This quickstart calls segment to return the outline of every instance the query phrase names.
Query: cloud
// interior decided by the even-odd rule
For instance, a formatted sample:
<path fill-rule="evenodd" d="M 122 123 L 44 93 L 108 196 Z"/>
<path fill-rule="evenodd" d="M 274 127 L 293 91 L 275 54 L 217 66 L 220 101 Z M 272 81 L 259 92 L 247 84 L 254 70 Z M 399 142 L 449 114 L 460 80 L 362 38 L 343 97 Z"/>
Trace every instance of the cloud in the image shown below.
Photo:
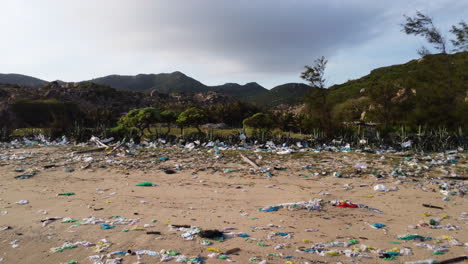
<path fill-rule="evenodd" d="M 453 0 L 427 2 L 420 0 L 409 3 L 399 0 L 389 2 L 365 0 L 331 0 L 327 1 L 305 0 L 238 0 L 234 1 L 216 0 L 88 0 L 74 1 L 52 0 L 3 0 L 0 4 L 3 14 L 0 18 L 1 32 L 5 40 L 0 43 L 0 68 L 50 79 L 80 80 L 113 73 L 126 74 L 166 72 L 180 70 L 208 84 L 236 81 L 243 82 L 259 80 L 268 87 L 287 81 L 298 81 L 298 75 L 304 65 L 323 55 L 347 65 L 359 55 L 365 60 L 376 59 L 368 57 L 362 47 L 382 55 L 385 51 L 386 32 L 397 32 L 402 13 L 411 13 L 418 8 L 422 10 L 436 10 L 434 16 L 440 17 L 443 26 L 449 13 L 468 11 L 468 4 Z M 335 79 L 345 78 L 345 69 L 332 65 L 341 76 Z M 415 42 L 400 34 L 402 44 Z"/>

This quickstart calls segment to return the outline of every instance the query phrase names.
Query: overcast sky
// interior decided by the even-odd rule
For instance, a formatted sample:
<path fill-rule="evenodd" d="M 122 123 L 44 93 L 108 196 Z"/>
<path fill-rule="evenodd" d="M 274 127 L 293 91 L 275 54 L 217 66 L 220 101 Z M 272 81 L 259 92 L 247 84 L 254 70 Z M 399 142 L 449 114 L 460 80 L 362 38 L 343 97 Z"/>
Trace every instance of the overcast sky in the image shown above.
<path fill-rule="evenodd" d="M 326 73 L 329 85 L 340 83 L 366 75 L 372 68 L 402 63 L 417 57 L 416 49 L 426 42 L 419 38 L 402 34 L 399 24 L 403 22 L 403 14 L 413 15 L 416 10 L 429 14 L 443 32 L 448 32 L 450 26 L 462 20 L 468 21 L 468 1 L 464 0 L 305 0 L 0 0 L 0 72 L 25 74 L 48 80 L 80 81 L 111 74 L 133 75 L 140 73 L 155 73 L 180 71 L 210 86 L 230 82 L 245 83 L 255 81 L 268 88 L 287 82 L 302 82 L 299 76 L 305 64 L 311 64 L 319 56 L 326 56 L 329 62 Z"/>

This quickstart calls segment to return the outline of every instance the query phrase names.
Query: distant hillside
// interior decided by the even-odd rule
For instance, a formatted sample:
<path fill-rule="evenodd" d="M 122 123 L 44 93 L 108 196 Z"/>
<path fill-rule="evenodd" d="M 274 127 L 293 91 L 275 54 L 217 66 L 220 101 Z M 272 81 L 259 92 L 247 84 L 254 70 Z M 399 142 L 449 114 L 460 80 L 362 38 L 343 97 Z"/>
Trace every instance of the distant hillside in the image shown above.
<path fill-rule="evenodd" d="M 172 73 L 150 74 L 140 74 L 135 76 L 113 75 L 98 78 L 90 80 L 89 82 L 110 86 L 119 90 L 142 92 L 150 92 L 154 90 L 161 93 L 170 93 L 191 92 L 189 93 L 207 92 L 208 90 L 206 86 L 195 79 L 191 78 L 180 72 L 174 72 Z"/>
<path fill-rule="evenodd" d="M 346 121 L 367 120 L 389 125 L 402 124 L 415 126 L 426 125 L 433 127 L 442 126 L 454 128 L 461 126 L 467 126 L 468 122 L 468 52 L 460 52 L 453 54 L 440 54 L 428 55 L 420 59 L 410 61 L 404 64 L 379 68 L 374 70 L 368 75 L 356 80 L 333 86 L 328 89 L 327 101 L 332 104 L 335 118 L 339 121 Z"/>
<path fill-rule="evenodd" d="M 271 103 L 274 105 L 284 104 L 291 105 L 301 104 L 305 95 L 310 92 L 314 89 L 305 84 L 301 83 L 288 83 L 281 85 L 277 86 L 270 90 L 270 97 L 272 97 Z"/>
<path fill-rule="evenodd" d="M 134 91 L 148 93 L 155 91 L 162 93 L 197 93 L 216 92 L 223 93 L 244 102 L 252 103 L 261 106 L 275 106 L 281 104 L 298 104 L 302 103 L 303 95 L 311 90 L 307 85 L 298 83 L 292 83 L 281 85 L 269 90 L 254 82 L 249 83 L 242 85 L 235 83 L 228 83 L 216 86 L 207 86 L 196 80 L 180 72 L 175 72 L 171 73 L 151 74 L 141 74 L 134 76 L 112 75 L 90 80 L 89 82 L 110 86 L 119 90 L 126 91 Z"/>
<path fill-rule="evenodd" d="M 263 87 L 256 82 L 252 82 L 242 85 L 235 83 L 227 83 L 222 85 L 212 86 L 208 86 L 180 72 L 177 71 L 172 73 L 148 74 L 139 74 L 134 76 L 128 75 L 111 75 L 93 79 L 88 81 L 84 81 L 79 83 L 94 83 L 111 87 L 117 90 L 122 91 L 140 92 L 149 94 L 155 92 L 164 94 L 183 93 L 193 94 L 200 93 L 208 93 L 212 92 L 221 93 L 234 98 L 240 101 L 249 103 L 264 107 L 270 107 L 285 104 L 293 105 L 302 103 L 304 95 L 310 90 L 310 87 L 301 83 L 290 83 L 281 85 L 269 90 Z M 11 84 L 17 84 L 21 86 L 39 88 L 49 83 L 45 81 L 32 77 L 16 74 L 0 74 L 0 83 Z M 60 84 L 66 84 L 62 81 L 55 81 Z"/>
<path fill-rule="evenodd" d="M 254 82 L 252 82 L 244 85 L 240 85 L 236 83 L 227 83 L 223 85 L 209 87 L 209 89 L 215 91 L 227 94 L 232 96 L 242 101 L 251 102 L 255 102 L 258 98 L 269 94 L 269 90 Z"/>
<path fill-rule="evenodd" d="M 335 104 L 340 103 L 352 98 L 357 98 L 366 95 L 365 91 L 389 81 L 396 83 L 407 84 L 412 84 L 414 88 L 424 86 L 433 87 L 438 83 L 447 83 L 448 77 L 454 82 L 463 86 L 468 90 L 468 52 L 462 52 L 448 55 L 439 54 L 429 55 L 420 59 L 410 61 L 404 64 L 390 66 L 378 68 L 373 70 L 367 75 L 358 79 L 349 81 L 339 85 L 335 85 L 329 88 L 329 99 Z M 446 56 L 452 61 L 453 70 L 447 69 Z M 443 90 L 448 87 L 444 86 L 434 87 Z"/>
<path fill-rule="evenodd" d="M 1 74 L 0 72 L 0 83 L 5 84 L 16 84 L 21 86 L 32 87 L 41 87 L 48 83 L 49 82 L 29 76 L 18 74 Z"/>

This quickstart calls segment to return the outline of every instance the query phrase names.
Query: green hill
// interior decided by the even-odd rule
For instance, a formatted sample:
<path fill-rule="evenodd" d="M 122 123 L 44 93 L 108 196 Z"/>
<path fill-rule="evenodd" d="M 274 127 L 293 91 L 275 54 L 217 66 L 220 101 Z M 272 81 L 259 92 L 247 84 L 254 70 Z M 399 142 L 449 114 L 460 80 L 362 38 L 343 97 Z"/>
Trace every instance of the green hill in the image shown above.
<path fill-rule="evenodd" d="M 154 90 L 161 93 L 173 93 L 188 92 L 195 93 L 208 91 L 207 87 L 200 82 L 177 71 L 172 73 L 150 74 L 140 74 L 135 76 L 111 75 L 90 80 L 89 82 L 110 86 L 119 90 L 142 92 L 150 92 Z"/>
<path fill-rule="evenodd" d="M 40 79 L 29 76 L 18 74 L 1 74 L 0 72 L 0 83 L 5 84 L 16 84 L 21 86 L 32 87 L 41 87 L 48 83 L 49 82 Z"/>
<path fill-rule="evenodd" d="M 424 124 L 433 125 L 456 126 L 468 122 L 468 51 L 452 54 L 441 54 L 429 55 L 417 60 L 413 60 L 404 64 L 379 68 L 374 70 L 368 75 L 356 80 L 333 86 L 328 89 L 327 101 L 333 106 L 335 116 L 341 121 L 355 121 L 363 111 L 367 112 L 366 120 L 388 123 Z"/>

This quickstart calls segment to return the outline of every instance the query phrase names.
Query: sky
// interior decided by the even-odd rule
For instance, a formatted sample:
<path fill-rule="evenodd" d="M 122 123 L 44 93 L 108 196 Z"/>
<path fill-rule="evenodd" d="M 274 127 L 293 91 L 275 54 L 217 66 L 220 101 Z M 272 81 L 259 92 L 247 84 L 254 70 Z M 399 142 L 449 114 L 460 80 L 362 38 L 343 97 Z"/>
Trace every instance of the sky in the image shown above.
<path fill-rule="evenodd" d="M 450 38 L 449 28 L 463 19 L 468 22 L 468 1 L 454 0 L 321 0 L 102 0 L 0 0 L 0 35 L 0 73 L 20 73 L 46 80 L 81 81 L 113 74 L 132 75 L 143 73 L 158 73 L 179 71 L 208 85 L 216 85 L 231 82 L 244 83 L 255 82 L 269 89 L 277 85 L 292 82 L 304 82 L 299 77 L 305 65 L 311 65 L 317 57 L 324 56 L 328 59 L 326 74 L 327 85 L 337 84 L 366 75 L 374 68 L 403 63 L 418 57 L 416 50 L 426 42 L 422 38 L 403 34 L 400 24 L 404 22 L 403 14 L 412 15 L 418 10 L 431 16 L 438 28 Z"/>

